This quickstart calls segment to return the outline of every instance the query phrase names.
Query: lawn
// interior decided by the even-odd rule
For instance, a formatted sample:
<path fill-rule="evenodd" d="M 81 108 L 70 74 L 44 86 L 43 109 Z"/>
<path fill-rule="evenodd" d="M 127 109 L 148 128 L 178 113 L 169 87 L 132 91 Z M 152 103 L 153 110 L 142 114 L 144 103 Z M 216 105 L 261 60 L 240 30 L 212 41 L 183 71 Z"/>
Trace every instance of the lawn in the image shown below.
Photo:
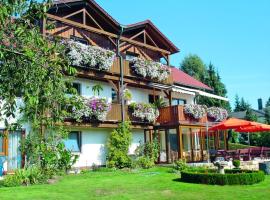
<path fill-rule="evenodd" d="M 190 184 L 179 182 L 177 174 L 171 173 L 169 168 L 164 168 L 159 167 L 149 170 L 140 170 L 132 172 L 122 172 L 118 171 L 114 172 L 90 172 L 86 174 L 76 175 L 71 175 L 64 177 L 57 183 L 53 185 L 39 185 L 28 187 L 4 188 L 0 188 L 0 200 L 25 199 L 47 199 L 58 200 L 74 199 L 78 200 L 89 199 L 174 199 L 192 199 L 196 200 L 225 199 L 246 199 L 253 200 L 270 198 L 270 177 L 267 177 L 265 181 L 259 184 L 248 186 L 211 186 L 194 184 Z"/>

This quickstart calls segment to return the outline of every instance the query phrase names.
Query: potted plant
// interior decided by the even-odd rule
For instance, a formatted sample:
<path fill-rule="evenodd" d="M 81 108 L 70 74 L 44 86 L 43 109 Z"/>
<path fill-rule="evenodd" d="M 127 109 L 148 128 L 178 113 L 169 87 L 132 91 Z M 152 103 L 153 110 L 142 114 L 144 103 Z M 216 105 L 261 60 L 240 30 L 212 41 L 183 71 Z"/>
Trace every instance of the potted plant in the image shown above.
<path fill-rule="evenodd" d="M 123 92 L 123 97 L 127 105 L 129 105 L 131 100 L 132 100 L 132 94 L 129 89 L 125 89 Z"/>

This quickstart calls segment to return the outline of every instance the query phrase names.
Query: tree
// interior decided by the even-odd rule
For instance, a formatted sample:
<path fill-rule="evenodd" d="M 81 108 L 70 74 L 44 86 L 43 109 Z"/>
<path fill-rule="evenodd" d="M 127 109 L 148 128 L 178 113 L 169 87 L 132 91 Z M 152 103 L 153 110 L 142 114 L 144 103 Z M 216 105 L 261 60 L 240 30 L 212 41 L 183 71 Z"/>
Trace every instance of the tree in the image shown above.
<path fill-rule="evenodd" d="M 270 96 L 266 103 L 266 106 L 264 107 L 270 107 Z"/>
<path fill-rule="evenodd" d="M 245 111 L 250 110 L 251 108 L 251 106 L 242 96 L 241 101 L 238 95 L 236 95 L 235 100 L 235 107 L 234 112 Z"/>
<path fill-rule="evenodd" d="M 265 115 L 266 123 L 270 124 L 270 97 L 266 103 L 265 108 Z"/>
<path fill-rule="evenodd" d="M 195 55 L 190 55 L 186 57 L 185 57 L 181 65 L 181 67 L 182 71 L 183 71 L 196 79 L 202 81 L 204 81 L 205 77 L 207 73 L 206 68 L 202 60 L 199 56 Z"/>
<path fill-rule="evenodd" d="M 69 80 L 66 75 L 71 77 L 75 74 L 76 70 L 68 64 L 65 54 L 65 50 L 59 41 L 46 38 L 41 34 L 39 24 L 46 16 L 45 14 L 50 6 L 50 2 L 45 1 L 38 3 L 41 1 L 14 0 L 0 2 L 0 82 L 0 90 L 2 103 L 1 110 L 2 116 L 5 120 L 8 129 L 13 128 L 7 119 L 18 117 L 18 112 L 23 116 L 17 121 L 18 127 L 25 123 L 30 123 L 31 131 L 28 135 L 26 140 L 22 146 L 22 150 L 27 154 L 27 163 L 43 167 L 44 170 L 51 166 L 49 163 L 53 155 L 54 160 L 53 164 L 57 165 L 62 162 L 60 157 L 62 145 L 62 140 L 67 134 L 66 130 L 61 126 L 64 119 L 67 115 L 67 105 L 71 103 L 70 99 L 66 94 L 68 90 Z M 18 104 L 18 94 L 24 103 L 23 105 Z M 68 157 L 67 152 L 63 152 L 63 156 Z M 55 153 L 55 149 L 60 150 Z"/>

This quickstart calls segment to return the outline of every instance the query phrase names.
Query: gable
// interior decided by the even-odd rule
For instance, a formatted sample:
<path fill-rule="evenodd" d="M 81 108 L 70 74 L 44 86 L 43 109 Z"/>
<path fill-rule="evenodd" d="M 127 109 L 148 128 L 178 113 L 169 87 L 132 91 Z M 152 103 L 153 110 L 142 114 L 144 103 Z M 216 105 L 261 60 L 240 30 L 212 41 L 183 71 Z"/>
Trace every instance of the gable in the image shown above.
<path fill-rule="evenodd" d="M 83 24 L 99 29 L 109 32 L 117 34 L 119 31 L 119 23 L 114 19 L 93 0 L 57 0 L 59 1 L 54 1 L 54 6 L 47 13 L 51 14 L 67 19 Z"/>

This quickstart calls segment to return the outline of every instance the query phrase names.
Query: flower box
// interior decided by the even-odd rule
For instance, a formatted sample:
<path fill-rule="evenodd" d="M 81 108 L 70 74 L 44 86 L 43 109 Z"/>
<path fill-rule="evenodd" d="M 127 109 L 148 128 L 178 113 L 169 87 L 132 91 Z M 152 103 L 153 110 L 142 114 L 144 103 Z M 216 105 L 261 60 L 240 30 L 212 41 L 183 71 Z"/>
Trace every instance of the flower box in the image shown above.
<path fill-rule="evenodd" d="M 129 109 L 131 113 L 132 117 L 136 118 L 143 122 L 155 122 L 159 115 L 159 111 L 153 105 L 144 103 L 132 103 L 129 105 Z"/>
<path fill-rule="evenodd" d="M 144 78 L 148 78 L 154 81 L 157 81 L 162 82 L 166 80 L 170 76 L 171 72 L 170 68 L 158 62 L 152 62 L 154 61 L 145 60 L 140 58 L 136 58 L 131 61 L 131 66 L 133 70 L 136 74 L 141 76 Z"/>
<path fill-rule="evenodd" d="M 111 68 L 115 59 L 116 55 L 113 51 L 107 50 L 97 46 L 93 46 L 87 45 L 71 40 L 63 42 L 66 46 L 67 52 L 67 56 L 69 60 L 70 65 L 87 68 L 95 69 L 101 71 L 109 71 Z"/>

